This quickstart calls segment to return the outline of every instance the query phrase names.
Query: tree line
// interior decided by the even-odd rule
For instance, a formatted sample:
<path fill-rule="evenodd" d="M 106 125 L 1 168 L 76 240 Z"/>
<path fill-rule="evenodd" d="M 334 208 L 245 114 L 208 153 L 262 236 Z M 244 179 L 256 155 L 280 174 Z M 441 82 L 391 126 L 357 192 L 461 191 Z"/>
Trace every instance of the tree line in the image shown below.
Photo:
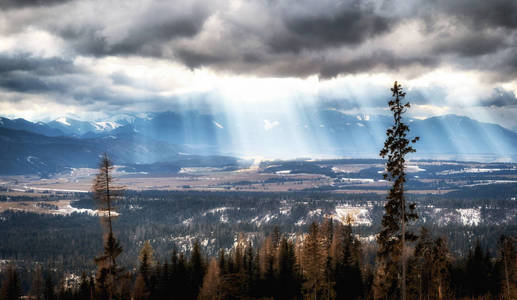
<path fill-rule="evenodd" d="M 388 290 L 386 286 L 391 279 L 382 266 L 372 257 L 369 243 L 362 243 L 354 232 L 351 224 L 327 219 L 320 223 L 312 223 L 305 234 L 298 236 L 288 236 L 275 230 L 264 239 L 260 247 L 253 246 L 244 236 L 240 236 L 232 249 L 221 250 L 217 256 L 209 257 L 204 254 L 199 240 L 193 243 L 191 251 L 179 251 L 175 248 L 169 260 L 161 261 L 156 260 L 151 244 L 147 242 L 142 246 L 138 260 L 138 267 L 133 270 L 124 270 L 118 267 L 106 268 L 106 262 L 101 263 L 95 274 L 83 273 L 78 282 L 71 284 L 50 271 L 37 267 L 32 272 L 32 284 L 27 294 L 33 299 L 58 300 L 115 299 L 140 299 L 144 300 L 173 299 L 393 299 L 400 293 L 400 289 Z M 447 241 L 440 237 L 434 237 L 423 227 L 414 245 L 406 249 L 407 267 L 407 299 L 517 299 L 517 253 L 514 239 L 502 236 L 498 245 L 498 256 L 493 258 L 477 243 L 465 258 L 456 257 L 448 251 Z M 17 269 L 9 265 L 0 288 L 0 300 L 20 299 L 23 293 Z"/>

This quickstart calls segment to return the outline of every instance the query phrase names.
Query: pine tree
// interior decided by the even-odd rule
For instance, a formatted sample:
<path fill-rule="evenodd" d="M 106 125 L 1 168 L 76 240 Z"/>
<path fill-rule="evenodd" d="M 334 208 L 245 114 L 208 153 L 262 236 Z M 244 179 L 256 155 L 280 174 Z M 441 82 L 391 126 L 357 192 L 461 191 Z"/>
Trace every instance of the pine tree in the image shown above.
<path fill-rule="evenodd" d="M 154 288 L 152 285 L 152 280 L 154 263 L 154 251 L 152 247 L 148 241 L 145 241 L 140 251 L 139 256 L 139 272 L 137 276 L 133 290 L 133 298 L 143 300 L 151 298 L 152 292 Z"/>
<path fill-rule="evenodd" d="M 503 299 L 517 299 L 517 254 L 515 248 L 513 244 L 512 238 L 505 236 L 501 236 L 499 242 L 499 267 L 501 275 L 502 282 L 501 283 L 501 292 Z"/>
<path fill-rule="evenodd" d="M 42 300 L 43 298 L 44 285 L 44 281 L 41 268 L 42 267 L 38 266 L 34 269 L 32 284 L 30 292 L 30 296 L 35 300 Z"/>
<path fill-rule="evenodd" d="M 410 270 L 408 273 L 408 284 L 409 288 L 408 293 L 413 294 L 419 299 L 425 299 L 422 297 L 427 297 L 431 292 L 432 269 L 433 265 L 433 241 L 427 229 L 422 226 L 418 239 L 416 246 L 415 245 L 414 257 L 411 262 L 410 266 Z"/>
<path fill-rule="evenodd" d="M 156 298 L 159 299 L 163 299 L 167 298 L 168 293 L 169 289 L 169 283 L 170 275 L 169 264 L 166 260 L 163 265 L 162 267 L 158 266 L 156 269 L 157 277 Z"/>
<path fill-rule="evenodd" d="M 151 279 L 155 263 L 154 256 L 154 251 L 152 247 L 149 242 L 150 241 L 145 241 L 140 251 L 139 256 L 139 274 L 141 274 L 146 285 L 149 290 L 151 289 Z"/>
<path fill-rule="evenodd" d="M 491 270 L 491 264 L 487 253 L 486 256 L 482 249 L 479 241 L 477 241 L 473 252 L 470 250 L 466 263 L 466 271 L 468 287 L 468 291 L 469 295 L 473 298 L 481 297 L 488 293 L 489 287 L 489 275 Z"/>
<path fill-rule="evenodd" d="M 146 300 L 150 299 L 150 292 L 143 276 L 140 272 L 137 276 L 133 289 L 132 298 L 136 300 Z"/>
<path fill-rule="evenodd" d="M 433 260 L 431 268 L 432 272 L 432 290 L 434 291 L 435 299 L 441 300 L 449 298 L 449 294 L 448 281 L 450 279 L 449 270 L 449 254 L 447 244 L 444 238 L 437 238 L 434 243 L 432 251 L 432 260 Z"/>
<path fill-rule="evenodd" d="M 89 277 L 87 276 L 85 272 L 82 272 L 81 278 L 80 281 L 79 289 L 77 293 L 77 299 L 84 300 L 88 300 L 91 298 L 90 283 Z"/>
<path fill-rule="evenodd" d="M 256 286 L 256 282 L 258 277 L 257 273 L 256 264 L 255 266 L 256 260 L 254 256 L 253 249 L 251 242 L 248 243 L 244 251 L 243 265 L 244 271 L 245 280 L 246 288 L 246 295 L 251 297 L 254 293 Z"/>
<path fill-rule="evenodd" d="M 389 107 L 393 114 L 394 122 L 393 126 L 386 131 L 387 136 L 383 149 L 379 152 L 382 159 L 387 157 L 385 179 L 394 182 L 387 196 L 387 202 L 385 206 L 385 213 L 382 219 L 382 229 L 377 239 L 379 245 L 378 256 L 380 270 L 376 278 L 377 298 L 389 297 L 394 298 L 398 293 L 403 300 L 406 299 L 406 258 L 405 248 L 406 241 L 415 240 L 416 236 L 407 231 L 407 223 L 416 219 L 417 215 L 414 211 L 415 205 L 411 204 L 408 209 L 404 193 L 404 187 L 406 180 L 406 155 L 416 151 L 411 145 L 417 141 L 418 137 L 411 140 L 407 138 L 409 127 L 402 120 L 403 115 L 410 107 L 409 102 L 403 103 L 402 101 L 406 95 L 399 83 L 395 82 L 391 89 L 394 99 L 389 101 Z M 401 268 L 400 285 L 400 293 L 397 284 L 399 276 L 399 268 Z"/>
<path fill-rule="evenodd" d="M 192 297 L 191 288 L 189 284 L 189 273 L 187 269 L 187 264 L 185 260 L 184 254 L 180 251 L 178 258 L 177 264 L 176 265 L 174 278 L 176 283 L 175 287 L 177 288 L 173 293 L 175 299 L 188 299 Z"/>
<path fill-rule="evenodd" d="M 319 226 L 313 222 L 310 226 L 309 231 L 304 241 L 303 250 L 303 273 L 306 279 L 303 286 L 306 294 L 309 298 L 316 299 L 323 293 L 326 285 L 325 276 L 325 261 L 322 257 L 322 254 L 320 240 Z"/>
<path fill-rule="evenodd" d="M 332 250 L 332 263 L 331 267 L 333 274 L 332 278 L 335 282 L 336 299 L 361 299 L 363 296 L 363 290 L 362 273 L 360 263 L 361 250 L 360 242 L 353 235 L 350 221 L 346 226 L 341 224 L 336 225 L 335 232 L 333 235 Z"/>
<path fill-rule="evenodd" d="M 17 300 L 21 298 L 22 293 L 20 280 L 17 272 L 15 268 L 10 264 L 7 268 L 5 277 L 2 283 L 0 290 L 0 300 Z"/>
<path fill-rule="evenodd" d="M 122 248 L 118 241 L 113 234 L 112 220 L 115 215 L 114 210 L 114 204 L 121 196 L 123 188 L 114 185 L 112 176 L 113 168 L 113 164 L 106 153 L 102 157 L 99 167 L 99 172 L 94 180 L 93 187 L 94 197 L 98 205 L 98 209 L 102 220 L 106 226 L 108 231 L 104 238 L 104 249 L 103 254 L 95 259 L 98 268 L 96 278 L 97 282 L 96 286 L 98 290 L 97 296 L 101 299 L 112 299 L 120 297 L 120 281 L 123 280 L 122 275 L 123 269 L 118 266 L 116 260 L 118 256 L 122 253 Z"/>
<path fill-rule="evenodd" d="M 260 291 L 263 296 L 270 296 L 274 295 L 276 289 L 275 274 L 275 260 L 276 250 L 274 244 L 273 237 L 270 235 L 266 237 L 266 238 L 260 250 L 259 255 L 261 282 L 261 286 Z"/>
<path fill-rule="evenodd" d="M 44 290 L 43 299 L 48 300 L 54 300 L 56 299 L 55 288 L 54 284 L 50 271 L 47 271 L 45 275 L 45 283 Z"/>
<path fill-rule="evenodd" d="M 202 283 L 205 273 L 205 267 L 201 252 L 199 241 L 196 240 L 193 245 L 189 264 L 191 277 L 190 278 L 190 284 L 192 291 L 193 299 L 197 298 L 197 296 L 202 285 Z"/>
<path fill-rule="evenodd" d="M 207 271 L 203 280 L 203 284 L 198 296 L 198 300 L 204 300 L 215 299 L 213 300 L 221 299 L 220 295 L 221 291 L 220 292 L 221 284 L 221 278 L 219 266 L 218 262 L 214 259 L 212 259 L 209 264 Z"/>
<path fill-rule="evenodd" d="M 278 246 L 277 273 L 276 277 L 278 289 L 275 295 L 275 299 L 296 299 L 298 295 L 299 285 L 299 277 L 297 272 L 296 261 L 293 243 L 288 241 L 285 237 L 282 237 Z"/>

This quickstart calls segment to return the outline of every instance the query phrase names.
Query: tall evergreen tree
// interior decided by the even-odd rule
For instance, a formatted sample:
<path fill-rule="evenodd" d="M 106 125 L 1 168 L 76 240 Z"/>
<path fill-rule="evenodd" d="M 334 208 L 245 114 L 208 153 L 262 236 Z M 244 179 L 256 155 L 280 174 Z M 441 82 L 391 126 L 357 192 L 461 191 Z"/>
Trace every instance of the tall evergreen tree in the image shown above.
<path fill-rule="evenodd" d="M 414 251 L 414 256 L 411 261 L 410 267 L 408 271 L 408 293 L 414 295 L 414 298 L 423 299 L 431 293 L 431 286 L 433 262 L 433 241 L 428 231 L 425 227 L 422 227 Z"/>
<path fill-rule="evenodd" d="M 153 273 L 153 269 L 155 265 L 154 251 L 149 241 L 145 241 L 140 251 L 139 256 L 139 274 L 141 274 L 145 282 L 145 283 L 149 290 L 151 289 L 151 284 Z"/>
<path fill-rule="evenodd" d="M 100 212 L 101 219 L 107 228 L 107 233 L 104 237 L 104 253 L 95 259 L 98 269 L 96 277 L 98 292 L 97 297 L 110 300 L 120 297 L 120 286 L 119 281 L 123 280 L 122 275 L 123 269 L 118 266 L 116 260 L 118 256 L 122 253 L 122 248 L 119 242 L 115 237 L 113 233 L 112 222 L 113 217 L 116 216 L 114 209 L 115 202 L 122 196 L 123 188 L 114 184 L 112 175 L 113 169 L 113 163 L 105 152 L 99 165 L 99 172 L 96 176 L 92 187 L 97 205 Z"/>
<path fill-rule="evenodd" d="M 449 294 L 448 281 L 450 279 L 449 270 L 449 253 L 446 241 L 442 238 L 437 238 L 434 243 L 432 251 L 432 256 L 433 262 L 431 267 L 432 273 L 432 292 L 435 297 L 433 298 L 440 300 L 449 298 Z"/>
<path fill-rule="evenodd" d="M 197 299 L 202 300 L 207 300 L 212 299 L 216 300 L 221 299 L 221 293 L 220 289 L 221 287 L 221 278 L 219 266 L 218 262 L 214 259 L 212 259 L 209 264 L 203 281 L 202 288 L 201 288 Z"/>
<path fill-rule="evenodd" d="M 55 286 L 50 271 L 47 271 L 45 275 L 45 279 L 44 294 L 43 299 L 48 300 L 55 300 L 56 298 Z"/>
<path fill-rule="evenodd" d="M 331 255 L 332 259 L 331 270 L 333 274 L 332 279 L 335 283 L 335 289 L 336 299 L 361 299 L 363 296 L 363 288 L 362 273 L 360 263 L 360 258 L 361 254 L 360 243 L 353 234 L 350 221 L 347 225 L 337 224 L 334 230 Z"/>
<path fill-rule="evenodd" d="M 297 269 L 296 262 L 294 247 L 293 243 L 289 241 L 284 237 L 282 237 L 279 244 L 278 251 L 278 257 L 277 284 L 278 288 L 274 299 L 295 299 L 298 297 L 298 293 L 300 286 L 300 282 Z"/>
<path fill-rule="evenodd" d="M 89 300 L 91 297 L 90 280 L 88 276 L 87 276 L 85 272 L 82 272 L 82 275 L 81 275 L 79 288 L 77 292 L 76 298 L 79 300 Z"/>
<path fill-rule="evenodd" d="M 304 241 L 303 248 L 303 273 L 306 279 L 303 286 L 307 296 L 313 299 L 318 299 L 323 292 L 326 286 L 325 273 L 325 261 L 322 257 L 320 234 L 319 232 L 320 228 L 314 221 L 310 226 L 309 231 Z"/>
<path fill-rule="evenodd" d="M 505 299 L 517 299 L 517 254 L 513 242 L 512 238 L 505 236 L 501 236 L 499 242 L 499 264 L 499 271 L 501 274 L 501 296 Z"/>
<path fill-rule="evenodd" d="M 205 273 L 205 265 L 202 256 L 199 241 L 196 240 L 193 245 L 189 264 L 190 274 L 191 274 L 190 279 L 190 284 L 193 295 L 193 299 L 197 298 L 197 296 L 202 285 L 203 280 Z"/>
<path fill-rule="evenodd" d="M 15 268 L 10 264 L 7 268 L 5 277 L 3 281 L 0 290 L 0 300 L 19 300 L 22 295 L 22 292 L 20 280 L 18 273 Z"/>
<path fill-rule="evenodd" d="M 470 250 L 466 263 L 466 272 L 467 278 L 466 278 L 468 293 L 470 297 L 474 298 L 481 297 L 487 294 L 489 290 L 490 286 L 490 279 L 491 263 L 488 257 L 488 254 L 485 254 L 481 247 L 480 243 L 481 242 L 477 241 L 473 252 Z"/>
<path fill-rule="evenodd" d="M 174 299 L 191 299 L 192 296 L 190 292 L 191 289 L 189 277 L 189 273 L 187 269 L 187 263 L 184 255 L 181 251 L 178 256 L 177 264 L 176 265 L 174 277 L 176 282 L 175 286 L 177 289 L 173 291 L 173 295 Z"/>
<path fill-rule="evenodd" d="M 402 117 L 410 107 L 409 102 L 402 102 L 406 94 L 396 81 L 391 89 L 394 98 L 388 102 L 393 115 L 394 125 L 386 131 L 387 136 L 383 148 L 380 152 L 380 156 L 387 159 L 384 178 L 394 183 L 388 193 L 385 213 L 382 219 L 382 229 L 377 239 L 379 246 L 378 255 L 380 272 L 377 277 L 377 297 L 381 298 L 387 296 L 394 298 L 399 293 L 402 300 L 406 300 L 406 270 L 405 245 L 407 240 L 415 240 L 416 236 L 407 231 L 407 223 L 417 218 L 414 204 L 407 206 L 405 197 L 406 167 L 406 155 L 416 151 L 411 145 L 417 142 L 418 136 L 411 140 L 407 136 L 410 127 L 402 121 Z M 401 275 L 399 281 L 399 269 L 401 269 Z M 396 286 L 398 280 L 400 285 Z"/>
<path fill-rule="evenodd" d="M 41 266 L 36 266 L 34 270 L 31 289 L 30 292 L 30 296 L 35 300 L 43 300 L 44 282 Z"/>
<path fill-rule="evenodd" d="M 139 270 L 133 291 L 133 298 L 141 300 L 150 299 L 154 293 L 153 279 L 154 263 L 155 265 L 153 254 L 154 256 L 154 251 L 152 247 L 148 241 L 145 241 L 140 251 L 139 256 Z"/>

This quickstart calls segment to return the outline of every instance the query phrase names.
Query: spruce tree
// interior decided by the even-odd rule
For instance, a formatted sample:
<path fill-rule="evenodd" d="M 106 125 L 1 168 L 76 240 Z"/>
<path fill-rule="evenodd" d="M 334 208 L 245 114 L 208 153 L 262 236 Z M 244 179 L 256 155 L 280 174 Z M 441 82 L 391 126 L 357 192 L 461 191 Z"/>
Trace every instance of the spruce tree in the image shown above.
<path fill-rule="evenodd" d="M 43 298 L 44 285 L 44 281 L 42 273 L 42 270 L 40 266 L 36 266 L 34 271 L 30 293 L 30 296 L 35 300 L 42 300 Z"/>
<path fill-rule="evenodd" d="M 404 104 L 403 100 L 406 94 L 399 83 L 395 82 L 393 88 L 391 88 L 393 99 L 389 101 L 389 106 L 393 116 L 394 125 L 385 132 L 387 136 L 383 148 L 380 152 L 380 156 L 386 159 L 386 173 L 382 176 L 393 183 L 389 191 L 385 208 L 385 213 L 382 219 L 382 229 L 377 239 L 379 245 L 378 256 L 380 269 L 377 278 L 377 296 L 381 298 L 387 296 L 394 298 L 399 293 L 402 300 L 406 300 L 406 272 L 405 245 L 407 240 L 415 240 L 416 236 L 407 231 L 407 223 L 416 219 L 415 204 L 407 205 L 405 197 L 406 167 L 406 155 L 417 151 L 411 146 L 417 141 L 418 136 L 411 140 L 407 137 L 409 126 L 403 122 L 403 115 L 410 107 L 409 101 Z M 399 280 L 400 285 L 396 286 Z"/>
<path fill-rule="evenodd" d="M 517 299 L 517 253 L 514 246 L 512 238 L 505 236 L 501 236 L 499 243 L 499 269 L 501 281 L 501 296 L 505 299 Z"/>
<path fill-rule="evenodd" d="M 313 222 L 310 226 L 309 231 L 304 241 L 303 248 L 303 273 L 306 279 L 303 285 L 303 287 L 307 296 L 313 299 L 317 299 L 323 292 L 326 286 L 325 275 L 325 261 L 322 257 L 322 251 L 319 225 Z"/>
<path fill-rule="evenodd" d="M 18 273 L 15 268 L 11 265 L 9 265 L 6 271 L 6 275 L 2 283 L 0 290 L 0 300 L 17 300 L 21 298 L 22 292 L 21 285 Z"/>
<path fill-rule="evenodd" d="M 414 257 L 412 261 L 408 278 L 409 288 L 409 293 L 413 292 L 419 299 L 423 299 L 423 297 L 431 293 L 432 268 L 433 266 L 433 241 L 427 229 L 422 226 L 418 239 L 416 246 L 415 245 Z"/>
<path fill-rule="evenodd" d="M 282 237 L 279 244 L 278 251 L 278 257 L 277 284 L 278 288 L 274 299 L 296 299 L 299 288 L 299 283 L 296 265 L 296 260 L 294 252 L 294 245 L 284 237 Z"/>
<path fill-rule="evenodd" d="M 434 243 L 432 251 L 432 257 L 433 261 L 431 271 L 432 269 L 432 285 L 434 293 L 436 299 L 440 300 L 449 298 L 449 294 L 448 281 L 450 279 L 449 270 L 449 251 L 445 239 L 441 238 L 437 238 Z"/>
<path fill-rule="evenodd" d="M 90 283 L 89 277 L 87 276 L 85 272 L 82 272 L 79 288 L 77 292 L 77 296 L 76 298 L 80 300 L 88 300 L 91 298 Z"/>
<path fill-rule="evenodd" d="M 202 257 L 201 252 L 199 241 L 196 240 L 193 245 L 189 264 L 190 270 L 190 287 L 191 285 L 193 299 L 196 298 L 202 285 L 203 280 L 205 273 L 205 265 Z"/>
<path fill-rule="evenodd" d="M 43 299 L 48 300 L 54 300 L 56 299 L 55 288 L 54 284 L 50 271 L 47 271 L 45 275 L 45 284 L 44 288 Z"/>
<path fill-rule="evenodd" d="M 153 271 L 154 263 L 154 259 L 153 255 L 154 251 L 152 247 L 148 241 L 145 241 L 140 251 L 139 256 L 139 270 L 135 284 L 133 290 L 133 298 L 143 300 L 152 298 L 154 287 L 152 283 Z"/>
<path fill-rule="evenodd" d="M 103 222 L 107 228 L 107 232 L 104 238 L 103 254 L 95 258 L 98 269 L 96 277 L 98 293 L 97 297 L 101 299 L 110 299 L 120 298 L 120 281 L 123 280 L 122 275 L 123 269 L 117 265 L 116 259 L 122 252 L 122 248 L 119 242 L 115 237 L 113 233 L 112 220 L 116 215 L 114 208 L 115 203 L 122 196 L 123 188 L 114 184 L 112 175 L 114 167 L 106 152 L 101 159 L 99 166 L 99 172 L 94 180 L 93 187 L 94 197 L 97 203 L 99 214 Z"/>
<path fill-rule="evenodd" d="M 473 298 L 484 296 L 489 290 L 490 273 L 491 265 L 490 261 L 488 257 L 488 252 L 486 255 L 481 247 L 479 240 L 475 242 L 476 244 L 473 252 L 469 251 L 466 263 L 466 276 L 467 288 L 469 295 Z"/>
<path fill-rule="evenodd" d="M 212 259 L 209 264 L 205 275 L 203 281 L 202 287 L 200 290 L 198 297 L 199 300 L 204 300 L 215 299 L 213 300 L 221 299 L 221 290 L 220 292 L 221 285 L 221 278 L 219 266 L 218 262 L 214 259 Z"/>

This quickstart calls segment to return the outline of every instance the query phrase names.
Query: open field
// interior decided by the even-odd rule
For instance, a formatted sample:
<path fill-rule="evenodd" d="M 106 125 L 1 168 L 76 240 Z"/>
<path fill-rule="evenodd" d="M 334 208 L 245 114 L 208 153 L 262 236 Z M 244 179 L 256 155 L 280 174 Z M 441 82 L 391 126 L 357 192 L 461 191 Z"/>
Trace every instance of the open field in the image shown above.
<path fill-rule="evenodd" d="M 384 193 L 391 184 L 383 178 L 384 167 L 381 160 L 320 160 L 266 161 L 247 169 L 228 170 L 221 168 L 198 167 L 182 168 L 178 171 L 129 171 L 123 166 L 117 166 L 114 173 L 117 184 L 133 190 L 204 191 L 237 191 L 278 192 L 318 190 L 340 193 Z M 486 163 L 443 161 L 412 161 L 407 166 L 408 180 L 407 185 L 408 193 L 419 194 L 442 194 L 468 186 L 517 183 L 517 165 L 508 163 Z M 86 168 L 78 168 L 66 173 L 59 173 L 47 178 L 42 178 L 35 176 L 9 176 L 0 178 L 0 193 L 7 195 L 44 195 L 50 193 L 80 193 L 90 191 L 91 185 L 97 170 Z"/>

